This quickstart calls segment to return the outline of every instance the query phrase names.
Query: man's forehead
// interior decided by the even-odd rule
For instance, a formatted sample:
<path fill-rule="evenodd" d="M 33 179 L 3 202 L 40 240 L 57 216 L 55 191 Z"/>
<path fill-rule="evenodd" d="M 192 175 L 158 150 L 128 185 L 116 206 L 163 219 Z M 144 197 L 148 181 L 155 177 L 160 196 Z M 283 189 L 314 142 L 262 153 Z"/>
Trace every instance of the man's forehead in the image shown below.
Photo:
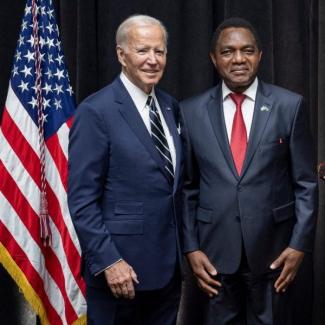
<path fill-rule="evenodd" d="M 217 45 L 223 45 L 227 43 L 245 43 L 257 46 L 257 42 L 254 35 L 248 28 L 240 27 L 228 27 L 221 31 L 217 41 Z"/>

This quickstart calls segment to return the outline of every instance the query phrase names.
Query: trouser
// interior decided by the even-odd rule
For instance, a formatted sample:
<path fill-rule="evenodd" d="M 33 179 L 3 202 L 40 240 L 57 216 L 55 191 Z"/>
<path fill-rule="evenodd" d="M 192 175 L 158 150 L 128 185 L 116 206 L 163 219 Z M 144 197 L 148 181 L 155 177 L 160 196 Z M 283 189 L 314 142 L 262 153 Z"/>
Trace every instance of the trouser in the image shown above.
<path fill-rule="evenodd" d="M 175 325 L 180 298 L 181 286 L 180 276 L 177 272 L 166 286 L 162 289 L 147 291 L 136 291 L 135 299 L 116 298 L 112 295 L 109 288 L 101 288 L 87 287 L 87 324 L 90 325 Z"/>

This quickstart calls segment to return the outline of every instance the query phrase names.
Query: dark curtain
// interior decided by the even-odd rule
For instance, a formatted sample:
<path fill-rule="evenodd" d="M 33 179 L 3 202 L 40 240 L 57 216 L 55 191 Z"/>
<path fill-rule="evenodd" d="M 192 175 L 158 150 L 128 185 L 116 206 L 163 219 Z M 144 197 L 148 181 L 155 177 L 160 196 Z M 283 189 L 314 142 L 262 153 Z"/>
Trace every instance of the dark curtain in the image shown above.
<path fill-rule="evenodd" d="M 208 55 L 210 39 L 213 30 L 224 18 L 232 16 L 241 16 L 252 22 L 260 34 L 263 45 L 263 56 L 259 76 L 266 81 L 288 88 L 304 95 L 309 105 L 310 126 L 314 136 L 314 148 L 319 162 L 325 160 L 325 114 L 324 106 L 325 99 L 325 2 L 321 0 L 260 0 L 256 1 L 230 0 L 93 0 L 54 0 L 68 67 L 78 102 L 113 80 L 120 70 L 115 53 L 115 32 L 118 25 L 128 16 L 137 13 L 152 15 L 163 21 L 169 31 L 168 62 L 166 71 L 160 86 L 180 100 L 198 93 L 219 82 Z M 323 218 L 325 211 L 324 182 L 320 186 L 319 214 L 314 259 L 306 258 L 298 276 L 299 285 L 296 291 L 295 300 L 303 307 L 296 310 L 296 324 L 309 324 L 322 325 L 325 321 L 325 252 L 325 222 Z M 25 0 L 1 0 L 0 5 L 0 63 L 2 68 L 0 78 L 0 108 L 4 105 L 9 77 L 15 46 L 18 36 Z M 202 315 L 202 304 L 204 297 L 197 290 L 189 274 L 184 284 L 184 292 L 180 318 L 181 325 L 199 325 Z M 12 285 L 5 276 L 1 276 L 1 283 Z M 311 285 L 313 277 L 315 285 Z"/>

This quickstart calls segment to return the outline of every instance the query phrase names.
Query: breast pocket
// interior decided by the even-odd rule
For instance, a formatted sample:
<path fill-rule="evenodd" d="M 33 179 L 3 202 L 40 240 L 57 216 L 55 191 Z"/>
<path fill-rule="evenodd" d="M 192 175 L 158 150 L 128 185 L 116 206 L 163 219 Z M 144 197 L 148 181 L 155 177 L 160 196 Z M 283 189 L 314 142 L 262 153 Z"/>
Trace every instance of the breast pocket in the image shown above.
<path fill-rule="evenodd" d="M 262 142 L 259 147 L 259 152 L 263 155 L 265 154 L 277 156 L 281 156 L 286 154 L 288 150 L 288 143 L 286 138 L 279 138 L 275 140 L 268 142 Z"/>

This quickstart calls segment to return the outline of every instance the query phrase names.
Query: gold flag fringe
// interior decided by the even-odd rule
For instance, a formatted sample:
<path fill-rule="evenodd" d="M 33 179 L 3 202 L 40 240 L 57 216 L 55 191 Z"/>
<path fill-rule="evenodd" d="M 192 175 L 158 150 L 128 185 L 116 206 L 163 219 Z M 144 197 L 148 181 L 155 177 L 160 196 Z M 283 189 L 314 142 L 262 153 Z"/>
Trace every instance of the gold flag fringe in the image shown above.
<path fill-rule="evenodd" d="M 30 284 L 25 275 L 13 259 L 7 250 L 0 241 L 0 262 L 4 267 L 19 287 L 25 298 L 35 312 L 39 317 L 42 325 L 51 325 L 47 317 L 45 309 L 43 304 L 40 298 L 33 288 Z M 86 325 L 86 315 L 82 315 L 82 316 L 74 321 L 72 325 Z"/>

